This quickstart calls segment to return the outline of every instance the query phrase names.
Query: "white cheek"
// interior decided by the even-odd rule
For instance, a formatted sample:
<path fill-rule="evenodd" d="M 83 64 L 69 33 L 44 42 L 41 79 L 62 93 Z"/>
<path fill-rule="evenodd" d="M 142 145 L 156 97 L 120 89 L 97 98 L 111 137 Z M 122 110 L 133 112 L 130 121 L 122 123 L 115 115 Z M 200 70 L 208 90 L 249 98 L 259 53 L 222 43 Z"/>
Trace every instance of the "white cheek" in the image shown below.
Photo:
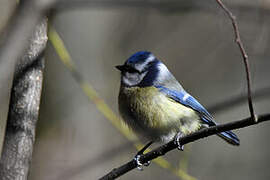
<path fill-rule="evenodd" d="M 131 86 L 136 85 L 138 83 L 139 79 L 138 75 L 133 73 L 133 74 L 127 72 L 123 77 L 123 82 L 128 85 Z"/>
<path fill-rule="evenodd" d="M 146 74 L 146 72 L 142 74 L 134 73 L 130 73 L 126 72 L 124 76 L 122 76 L 122 79 L 123 83 L 129 86 L 133 86 L 139 84 Z"/>

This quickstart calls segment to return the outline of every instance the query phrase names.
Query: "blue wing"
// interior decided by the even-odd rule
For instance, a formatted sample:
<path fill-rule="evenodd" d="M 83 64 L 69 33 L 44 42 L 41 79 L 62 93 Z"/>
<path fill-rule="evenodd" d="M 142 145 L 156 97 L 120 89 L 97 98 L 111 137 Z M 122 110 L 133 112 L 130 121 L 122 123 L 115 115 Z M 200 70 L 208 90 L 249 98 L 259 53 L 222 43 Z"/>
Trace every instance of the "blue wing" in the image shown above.
<path fill-rule="evenodd" d="M 213 118 L 207 110 L 194 98 L 185 91 L 183 90 L 179 91 L 171 90 L 163 86 L 156 86 L 160 91 L 177 102 L 178 102 L 186 106 L 191 108 L 199 113 L 202 121 L 206 124 L 210 126 L 215 126 L 216 124 L 213 120 Z M 238 138 L 233 132 L 229 131 L 225 131 L 218 134 L 218 135 L 229 143 L 233 145 L 239 145 L 240 143 L 239 139 Z"/>
<path fill-rule="evenodd" d="M 213 118 L 209 112 L 194 98 L 185 91 L 183 90 L 179 91 L 171 90 L 163 86 L 156 86 L 160 91 L 161 92 L 167 95 L 167 96 L 180 103 L 191 108 L 196 111 L 201 115 L 201 119 L 204 123 L 209 125 L 210 126 L 216 125 L 216 124 L 213 120 Z"/>

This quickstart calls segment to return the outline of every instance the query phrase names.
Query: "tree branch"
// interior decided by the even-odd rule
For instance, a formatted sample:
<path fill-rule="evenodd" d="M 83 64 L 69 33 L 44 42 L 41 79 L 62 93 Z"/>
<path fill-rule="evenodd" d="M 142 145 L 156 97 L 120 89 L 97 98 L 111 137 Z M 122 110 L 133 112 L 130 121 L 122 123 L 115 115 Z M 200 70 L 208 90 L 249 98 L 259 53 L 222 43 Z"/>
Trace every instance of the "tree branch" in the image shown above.
<path fill-rule="evenodd" d="M 251 84 L 250 69 L 249 67 L 248 56 L 241 40 L 238 25 L 236 19 L 236 18 L 229 9 L 225 6 L 221 0 L 216 0 L 216 1 L 220 7 L 224 10 L 230 19 L 232 23 L 235 35 L 235 41 L 239 47 L 240 51 L 241 52 L 245 67 L 247 84 L 247 91 L 248 104 L 251 116 L 251 118 L 255 121 L 257 120 L 256 117 L 254 110 L 252 101 Z"/>
<path fill-rule="evenodd" d="M 214 135 L 221 132 L 242 128 L 266 121 L 270 121 L 270 114 L 261 114 L 263 115 L 258 115 L 257 120 L 258 121 L 254 121 L 252 117 L 241 120 L 224 124 L 222 124 L 203 129 L 189 135 L 185 136 L 179 140 L 182 146 L 183 145 L 209 136 Z M 157 148 L 146 154 L 141 156 L 140 160 L 143 164 L 158 157 L 164 155 L 170 151 L 177 148 L 178 145 L 173 140 L 168 143 Z M 136 161 L 134 159 L 119 167 L 114 169 L 110 172 L 104 176 L 99 179 L 101 180 L 109 180 L 114 179 L 128 172 L 137 167 Z"/>

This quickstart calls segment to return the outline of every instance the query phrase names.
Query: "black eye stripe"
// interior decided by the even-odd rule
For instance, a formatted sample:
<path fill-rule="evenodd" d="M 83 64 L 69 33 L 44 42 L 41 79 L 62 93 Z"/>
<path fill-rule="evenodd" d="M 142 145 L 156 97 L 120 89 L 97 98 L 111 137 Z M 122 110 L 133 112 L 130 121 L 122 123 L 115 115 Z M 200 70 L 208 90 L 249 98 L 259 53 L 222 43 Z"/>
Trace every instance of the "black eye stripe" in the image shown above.
<path fill-rule="evenodd" d="M 139 70 L 135 68 L 131 65 L 127 64 L 124 65 L 123 69 L 125 72 L 132 73 L 137 73 L 142 74 L 146 72 L 150 66 L 151 66 L 157 62 L 155 61 L 151 61 L 146 64 L 144 64 L 144 68 L 141 70 Z"/>
<path fill-rule="evenodd" d="M 131 73 L 141 73 L 141 72 L 137 70 L 130 66 L 125 66 L 125 71 Z"/>

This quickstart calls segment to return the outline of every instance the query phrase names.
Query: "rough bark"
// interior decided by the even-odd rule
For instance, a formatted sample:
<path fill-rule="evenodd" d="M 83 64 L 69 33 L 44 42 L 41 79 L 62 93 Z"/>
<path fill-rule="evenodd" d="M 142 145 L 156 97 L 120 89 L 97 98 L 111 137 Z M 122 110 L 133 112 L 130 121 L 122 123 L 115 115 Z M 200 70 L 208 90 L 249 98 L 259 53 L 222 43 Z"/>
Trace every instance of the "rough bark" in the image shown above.
<path fill-rule="evenodd" d="M 47 42 L 47 21 L 43 20 L 36 28 L 35 31 L 30 40 L 30 45 L 25 54 L 17 64 L 15 70 L 10 102 L 8 118 L 1 160 L 0 161 L 0 180 L 23 180 L 27 179 L 29 169 L 32 156 L 33 148 L 35 137 L 35 129 L 38 116 L 43 77 L 44 61 L 43 52 Z"/>

